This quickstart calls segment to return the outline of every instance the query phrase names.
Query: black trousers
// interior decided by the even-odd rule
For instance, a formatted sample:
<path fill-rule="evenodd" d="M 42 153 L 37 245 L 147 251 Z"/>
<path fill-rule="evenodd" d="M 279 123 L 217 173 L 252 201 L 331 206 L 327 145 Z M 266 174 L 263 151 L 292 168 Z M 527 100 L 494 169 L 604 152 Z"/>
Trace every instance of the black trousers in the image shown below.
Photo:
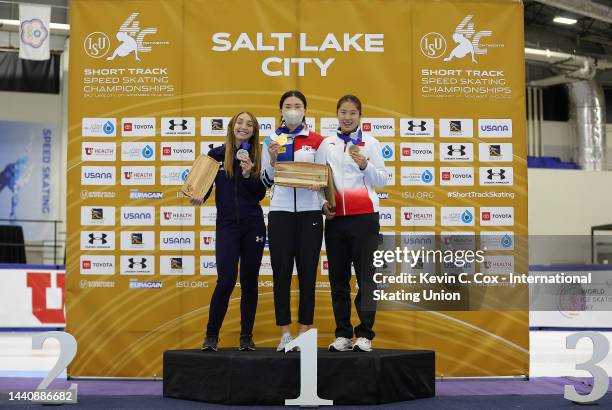
<path fill-rule="evenodd" d="M 240 273 L 241 295 L 240 307 L 241 315 L 241 334 L 252 335 L 258 298 L 258 279 L 265 241 L 266 230 L 263 218 L 256 218 L 237 222 L 226 222 L 217 224 L 215 248 L 218 278 L 210 303 L 209 318 L 206 332 L 207 336 L 218 336 L 223 321 L 227 310 L 230 297 L 235 287 L 238 273 L 238 264 L 240 260 Z"/>
<path fill-rule="evenodd" d="M 366 214 L 338 217 L 326 222 L 325 233 L 326 250 L 329 264 L 329 275 L 332 297 L 332 302 L 336 325 L 335 337 L 345 337 L 351 339 L 353 335 L 373 339 L 375 335 L 373 328 L 376 310 L 376 303 L 373 299 L 375 285 L 373 281 L 375 270 L 373 263 L 373 252 L 378 248 L 379 222 L 379 213 Z M 350 285 L 351 275 L 351 262 L 354 267 L 357 279 L 358 289 L 354 303 L 361 323 L 353 329 L 351 322 L 351 289 Z"/>
<path fill-rule="evenodd" d="M 320 211 L 289 212 L 281 211 L 273 211 L 269 213 L 268 229 L 271 263 L 273 271 L 275 312 L 277 326 L 289 325 L 291 321 L 290 292 L 294 261 L 297 269 L 299 285 L 299 298 L 298 323 L 305 325 L 313 324 L 316 274 L 318 266 L 323 235 L 323 226 L 322 215 Z"/>

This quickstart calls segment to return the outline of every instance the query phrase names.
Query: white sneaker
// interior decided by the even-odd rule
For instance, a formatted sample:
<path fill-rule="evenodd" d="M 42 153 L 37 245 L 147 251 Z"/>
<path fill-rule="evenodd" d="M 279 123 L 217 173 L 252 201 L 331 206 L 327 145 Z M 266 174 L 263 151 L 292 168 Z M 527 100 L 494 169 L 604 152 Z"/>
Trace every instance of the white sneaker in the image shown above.
<path fill-rule="evenodd" d="M 276 350 L 278 352 L 284 352 L 285 350 L 285 346 L 293 340 L 291 334 L 287 333 L 284 333 L 281 338 L 278 346 Z"/>
<path fill-rule="evenodd" d="M 328 350 L 331 351 L 350 351 L 353 347 L 352 340 L 344 337 L 337 337 L 335 341 L 331 344 L 329 345 Z"/>
<path fill-rule="evenodd" d="M 372 342 L 368 339 L 364 337 L 358 337 L 353 347 L 353 351 L 357 351 L 370 352 L 372 351 L 372 346 L 371 348 Z"/>

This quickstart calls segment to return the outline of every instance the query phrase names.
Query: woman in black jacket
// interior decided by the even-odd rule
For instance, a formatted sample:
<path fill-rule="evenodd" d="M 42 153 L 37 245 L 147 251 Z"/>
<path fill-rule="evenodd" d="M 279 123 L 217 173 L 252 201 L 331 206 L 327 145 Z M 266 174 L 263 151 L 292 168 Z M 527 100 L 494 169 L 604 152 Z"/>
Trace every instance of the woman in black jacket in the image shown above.
<path fill-rule="evenodd" d="M 217 213 L 216 222 L 216 242 L 215 249 L 218 279 L 210 303 L 209 318 L 202 350 L 217 350 L 220 329 L 228 307 L 229 299 L 236 283 L 240 260 L 241 306 L 241 323 L 240 350 L 254 350 L 255 346 L 252 339 L 252 334 L 258 297 L 258 277 L 265 243 L 266 233 L 262 209 L 259 203 L 265 196 L 266 188 L 260 180 L 261 147 L 259 141 L 259 125 L 255 116 L 248 112 L 241 112 L 233 117 L 230 121 L 224 145 L 210 150 L 208 155 L 222 164 L 214 181 Z M 211 195 L 212 187 L 203 200 L 192 200 L 193 205 L 200 205 Z"/>

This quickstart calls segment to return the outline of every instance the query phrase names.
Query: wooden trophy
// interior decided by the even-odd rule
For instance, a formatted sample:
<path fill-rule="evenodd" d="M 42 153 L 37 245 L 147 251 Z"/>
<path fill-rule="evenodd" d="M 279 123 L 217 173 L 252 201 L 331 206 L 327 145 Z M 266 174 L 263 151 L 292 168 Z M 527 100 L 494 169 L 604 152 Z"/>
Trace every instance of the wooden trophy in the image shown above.
<path fill-rule="evenodd" d="M 198 200 L 203 200 L 203 199 L 212 186 L 221 164 L 207 155 L 200 155 L 195 161 L 190 171 L 187 176 L 186 180 L 181 189 L 181 192 L 190 198 Z"/>

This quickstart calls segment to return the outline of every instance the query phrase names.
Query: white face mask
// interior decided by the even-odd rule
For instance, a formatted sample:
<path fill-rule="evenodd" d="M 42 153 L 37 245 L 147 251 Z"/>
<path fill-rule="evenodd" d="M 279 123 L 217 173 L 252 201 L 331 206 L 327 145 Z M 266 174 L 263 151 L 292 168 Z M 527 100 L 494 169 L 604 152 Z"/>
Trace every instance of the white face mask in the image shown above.
<path fill-rule="evenodd" d="M 283 111 L 282 116 L 284 120 L 287 125 L 292 126 L 300 124 L 304 116 L 304 112 L 305 111 L 292 109 L 292 110 Z"/>

